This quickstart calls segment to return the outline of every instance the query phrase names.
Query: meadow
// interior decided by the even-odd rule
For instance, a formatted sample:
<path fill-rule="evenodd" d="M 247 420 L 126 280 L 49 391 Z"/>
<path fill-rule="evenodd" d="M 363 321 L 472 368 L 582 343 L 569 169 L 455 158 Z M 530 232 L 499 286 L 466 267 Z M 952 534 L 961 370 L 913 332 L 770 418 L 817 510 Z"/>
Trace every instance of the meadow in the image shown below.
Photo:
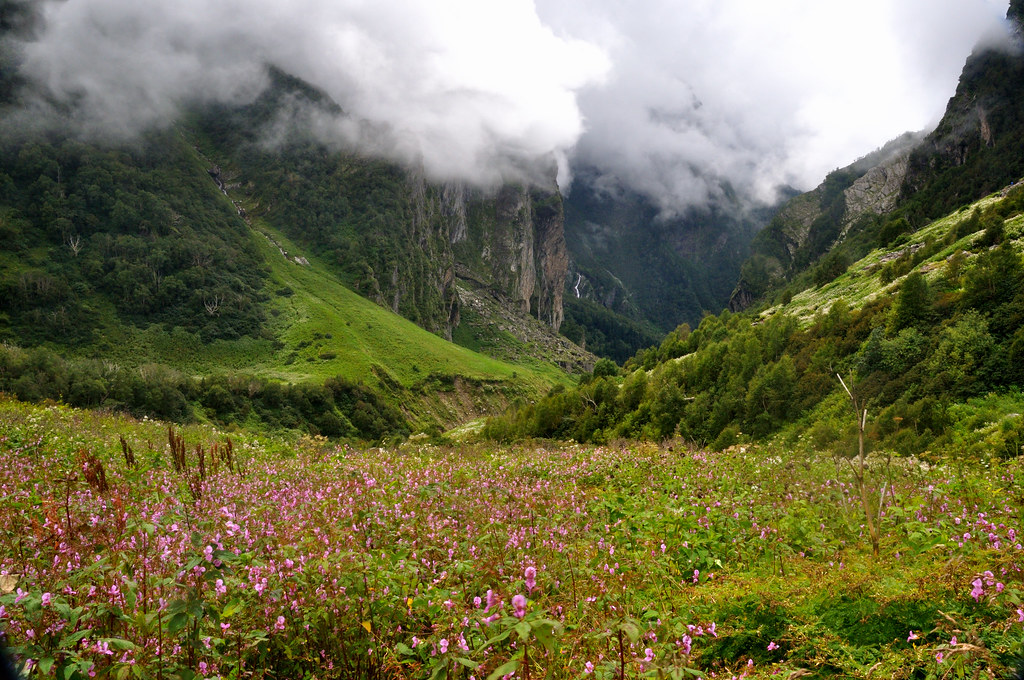
<path fill-rule="evenodd" d="M 359 450 L 320 438 L 224 433 L 200 424 L 185 427 L 51 404 L 28 405 L 6 397 L 0 399 L 0 625 L 27 678 L 89 678 L 550 678 L 825 677 L 926 678 L 1004 677 L 1024 642 L 1024 489 L 1020 458 L 869 458 L 865 486 L 879 510 L 880 553 L 871 550 L 860 491 L 845 460 L 760 446 L 706 452 L 677 441 L 663 444 L 620 442 L 599 447 L 568 444 L 420 446 Z"/>

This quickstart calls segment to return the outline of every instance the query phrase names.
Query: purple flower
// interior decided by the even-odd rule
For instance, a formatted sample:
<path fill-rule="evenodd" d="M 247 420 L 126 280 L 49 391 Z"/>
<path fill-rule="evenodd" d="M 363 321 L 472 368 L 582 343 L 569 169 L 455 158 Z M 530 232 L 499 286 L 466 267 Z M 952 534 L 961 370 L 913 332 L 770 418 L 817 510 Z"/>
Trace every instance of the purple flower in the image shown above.
<path fill-rule="evenodd" d="M 1017 609 L 1018 618 L 1018 622 L 1024 623 L 1024 609 Z"/>
<path fill-rule="evenodd" d="M 439 647 L 442 654 L 447 654 L 449 644 L 447 638 L 442 638 L 439 643 Z"/>
<path fill-rule="evenodd" d="M 776 641 L 771 641 L 767 647 L 768 652 L 769 651 L 773 651 L 779 648 L 779 646 L 774 642 Z"/>
<path fill-rule="evenodd" d="M 284 615 L 277 617 L 275 625 L 276 630 L 281 631 L 285 630 L 286 625 L 286 621 Z"/>
<path fill-rule="evenodd" d="M 649 648 L 645 648 L 645 660 L 648 662 L 654 661 L 655 655 L 652 649 L 648 647 Z"/>
<path fill-rule="evenodd" d="M 52 597 L 50 592 L 44 592 L 41 597 L 41 606 L 45 607 L 51 604 Z"/>
<path fill-rule="evenodd" d="M 908 636 L 907 640 L 908 642 L 919 639 L 919 636 L 912 630 L 911 630 Z"/>
<path fill-rule="evenodd" d="M 512 598 L 512 604 L 514 609 L 514 613 L 517 618 L 523 618 L 525 615 L 527 602 L 526 597 L 521 594 L 518 594 Z"/>
<path fill-rule="evenodd" d="M 979 601 L 981 596 L 984 595 L 983 582 L 981 578 L 976 578 L 972 583 L 974 587 L 971 592 L 971 596 L 977 601 Z"/>
<path fill-rule="evenodd" d="M 525 584 L 528 590 L 532 593 L 536 586 L 536 567 L 530 566 L 525 569 Z"/>
<path fill-rule="evenodd" d="M 486 595 L 486 601 L 487 605 L 484 612 L 490 611 L 489 610 L 498 604 L 498 599 L 497 595 L 490 589 L 488 589 Z"/>
<path fill-rule="evenodd" d="M 588 661 L 585 664 L 585 673 L 588 674 L 592 673 L 594 669 L 594 666 L 592 662 Z"/>

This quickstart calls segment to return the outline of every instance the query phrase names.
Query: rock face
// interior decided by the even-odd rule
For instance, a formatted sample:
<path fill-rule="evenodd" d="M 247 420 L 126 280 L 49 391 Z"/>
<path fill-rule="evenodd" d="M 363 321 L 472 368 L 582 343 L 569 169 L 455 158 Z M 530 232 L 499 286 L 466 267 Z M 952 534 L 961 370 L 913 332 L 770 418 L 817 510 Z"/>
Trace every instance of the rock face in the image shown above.
<path fill-rule="evenodd" d="M 867 172 L 843 192 L 847 210 L 843 220 L 842 239 L 846 236 L 851 226 L 861 217 L 868 214 L 881 215 L 889 213 L 896 208 L 901 195 L 901 189 L 907 174 L 911 150 L 904 147 Z"/>
<path fill-rule="evenodd" d="M 1016 46 L 1008 48 L 978 50 L 969 57 L 960 76 L 956 92 L 949 101 L 943 117 L 936 128 L 912 154 L 902 193 L 902 198 L 915 200 L 920 206 L 914 215 L 922 218 L 935 217 L 997 190 L 1024 175 L 1024 156 L 1020 152 L 1024 137 L 1024 2 L 1013 0 L 1006 16 L 1015 29 Z"/>
<path fill-rule="evenodd" d="M 391 263 L 390 278 L 383 284 L 380 301 L 399 313 L 403 311 L 402 301 L 424 286 L 431 288 L 440 308 L 438 313 L 417 320 L 425 327 L 449 339 L 462 321 L 455 281 L 462 279 L 484 286 L 505 299 L 517 314 L 535 316 L 557 333 L 563 319 L 563 293 L 569 265 L 565 239 L 562 200 L 556 186 L 542 188 L 506 185 L 491 193 L 474 190 L 458 183 L 432 184 L 420 174 L 410 171 L 407 183 L 411 208 L 409 235 L 430 266 L 410 268 L 397 261 Z"/>
<path fill-rule="evenodd" d="M 508 298 L 521 314 L 534 314 L 554 331 L 558 331 L 563 320 L 563 295 L 569 264 L 565 238 L 562 199 L 556 188 L 530 188 L 514 185 L 505 185 L 492 196 L 475 192 L 465 201 L 466 230 L 453 245 L 456 272 L 459 277 L 488 287 Z"/>

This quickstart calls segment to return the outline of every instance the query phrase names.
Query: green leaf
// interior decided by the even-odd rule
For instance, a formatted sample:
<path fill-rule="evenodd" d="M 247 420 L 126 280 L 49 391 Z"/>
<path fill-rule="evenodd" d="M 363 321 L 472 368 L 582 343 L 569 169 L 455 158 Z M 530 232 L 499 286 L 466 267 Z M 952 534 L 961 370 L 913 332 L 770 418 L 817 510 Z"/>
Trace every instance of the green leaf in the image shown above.
<path fill-rule="evenodd" d="M 230 617 L 242 609 L 244 604 L 238 599 L 233 599 L 225 605 L 221 612 L 220 617 L 225 619 Z"/>
<path fill-rule="evenodd" d="M 101 640 L 106 642 L 110 648 L 121 651 L 135 649 L 136 646 L 130 641 L 118 638 L 105 638 Z"/>
<path fill-rule="evenodd" d="M 547 621 L 535 622 L 533 626 L 533 631 L 535 636 L 542 646 L 550 652 L 553 652 L 556 642 L 553 631 L 554 627 L 553 622 Z"/>
<path fill-rule="evenodd" d="M 497 635 L 491 638 L 484 643 L 481 647 L 481 649 L 485 649 L 505 639 L 509 636 L 513 629 L 510 628 Z"/>
<path fill-rule="evenodd" d="M 430 680 L 446 680 L 448 676 L 448 671 L 447 662 L 445 661 L 435 666 L 434 670 L 430 677 Z"/>
<path fill-rule="evenodd" d="M 185 612 L 180 612 L 171 617 L 167 624 L 167 629 L 168 633 L 173 634 L 178 632 L 185 628 L 188 622 L 189 618 L 188 614 Z"/>
<path fill-rule="evenodd" d="M 521 658 L 514 658 L 496 669 L 489 674 L 486 680 L 496 680 L 517 670 L 521 663 Z"/>
<path fill-rule="evenodd" d="M 74 646 L 82 639 L 91 633 L 91 629 L 84 629 L 65 636 L 60 640 L 59 646 L 62 650 L 66 650 Z"/>
<path fill-rule="evenodd" d="M 463 666 L 468 668 L 474 670 L 480 666 L 480 664 L 470 659 L 462 657 L 458 657 L 454 660 Z"/>
<path fill-rule="evenodd" d="M 55 662 L 55 659 L 50 657 L 39 659 L 38 666 L 39 670 L 42 675 L 48 675 L 53 666 Z"/>
<path fill-rule="evenodd" d="M 398 652 L 404 655 L 415 655 L 415 651 L 403 643 L 398 642 L 395 647 Z"/>
<path fill-rule="evenodd" d="M 531 629 L 529 622 L 525 621 L 521 621 L 515 626 L 515 630 L 519 635 L 521 640 L 527 640 L 529 636 Z"/>
<path fill-rule="evenodd" d="M 637 626 L 632 621 L 625 621 L 620 626 L 620 630 L 628 637 L 631 642 L 636 642 L 640 636 L 640 632 Z"/>

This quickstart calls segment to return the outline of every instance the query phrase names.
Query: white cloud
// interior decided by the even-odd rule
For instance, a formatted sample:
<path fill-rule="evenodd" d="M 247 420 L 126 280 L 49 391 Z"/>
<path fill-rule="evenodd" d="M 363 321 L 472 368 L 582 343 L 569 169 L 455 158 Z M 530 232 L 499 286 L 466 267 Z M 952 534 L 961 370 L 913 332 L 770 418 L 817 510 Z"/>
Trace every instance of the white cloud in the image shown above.
<path fill-rule="evenodd" d="M 979 39 L 994 40 L 1005 31 L 1006 0 L 862 0 L 856 4 L 808 0 L 535 0 L 174 0 L 41 0 L 46 20 L 38 41 L 25 46 L 24 72 L 52 99 L 72 108 L 79 129 L 95 134 L 130 133 L 169 121 L 190 101 L 250 101 L 266 84 L 266 65 L 274 65 L 324 90 L 351 116 L 372 126 L 337 120 L 319 121 L 321 133 L 365 151 L 404 161 L 420 161 L 433 176 L 491 183 L 519 174 L 535 159 L 556 160 L 567 177 L 566 159 L 598 169 L 607 184 L 621 183 L 650 195 L 668 212 L 714 199 L 725 180 L 744 195 L 766 198 L 783 182 L 809 189 L 830 170 L 846 164 L 905 131 L 922 129 L 938 121 L 965 59 Z"/>
<path fill-rule="evenodd" d="M 589 128 L 578 144 L 576 159 L 649 194 L 669 211 L 716 197 L 723 179 L 745 194 L 766 199 L 780 183 L 810 189 L 830 170 L 845 165 L 904 132 L 921 130 L 936 123 L 953 91 L 965 59 L 978 40 L 1004 36 L 1007 3 L 988 0 L 863 0 L 854 4 L 813 0 L 648 0 L 629 4 L 606 0 L 540 0 L 541 16 L 552 24 L 603 46 L 612 58 L 613 70 L 605 85 L 586 89 L 580 97 Z"/>
<path fill-rule="evenodd" d="M 92 133 L 133 132 L 171 120 L 186 103 L 197 101 L 249 101 L 266 85 L 266 65 L 273 65 L 306 80 L 332 97 L 352 117 L 373 123 L 374 136 L 347 139 L 365 151 L 384 154 L 402 161 L 421 161 L 432 175 L 494 182 L 531 159 L 566 152 L 582 132 L 582 117 L 575 98 L 577 88 L 600 81 L 608 66 L 604 52 L 585 42 L 557 35 L 541 22 L 530 0 L 393 0 L 389 2 L 294 0 L 286 3 L 273 0 L 174 0 L 79 0 L 45 3 L 45 29 L 37 42 L 26 45 L 24 72 L 60 102 L 74 102 L 80 127 Z M 336 135 L 350 136 L 361 127 L 337 120 Z"/>

